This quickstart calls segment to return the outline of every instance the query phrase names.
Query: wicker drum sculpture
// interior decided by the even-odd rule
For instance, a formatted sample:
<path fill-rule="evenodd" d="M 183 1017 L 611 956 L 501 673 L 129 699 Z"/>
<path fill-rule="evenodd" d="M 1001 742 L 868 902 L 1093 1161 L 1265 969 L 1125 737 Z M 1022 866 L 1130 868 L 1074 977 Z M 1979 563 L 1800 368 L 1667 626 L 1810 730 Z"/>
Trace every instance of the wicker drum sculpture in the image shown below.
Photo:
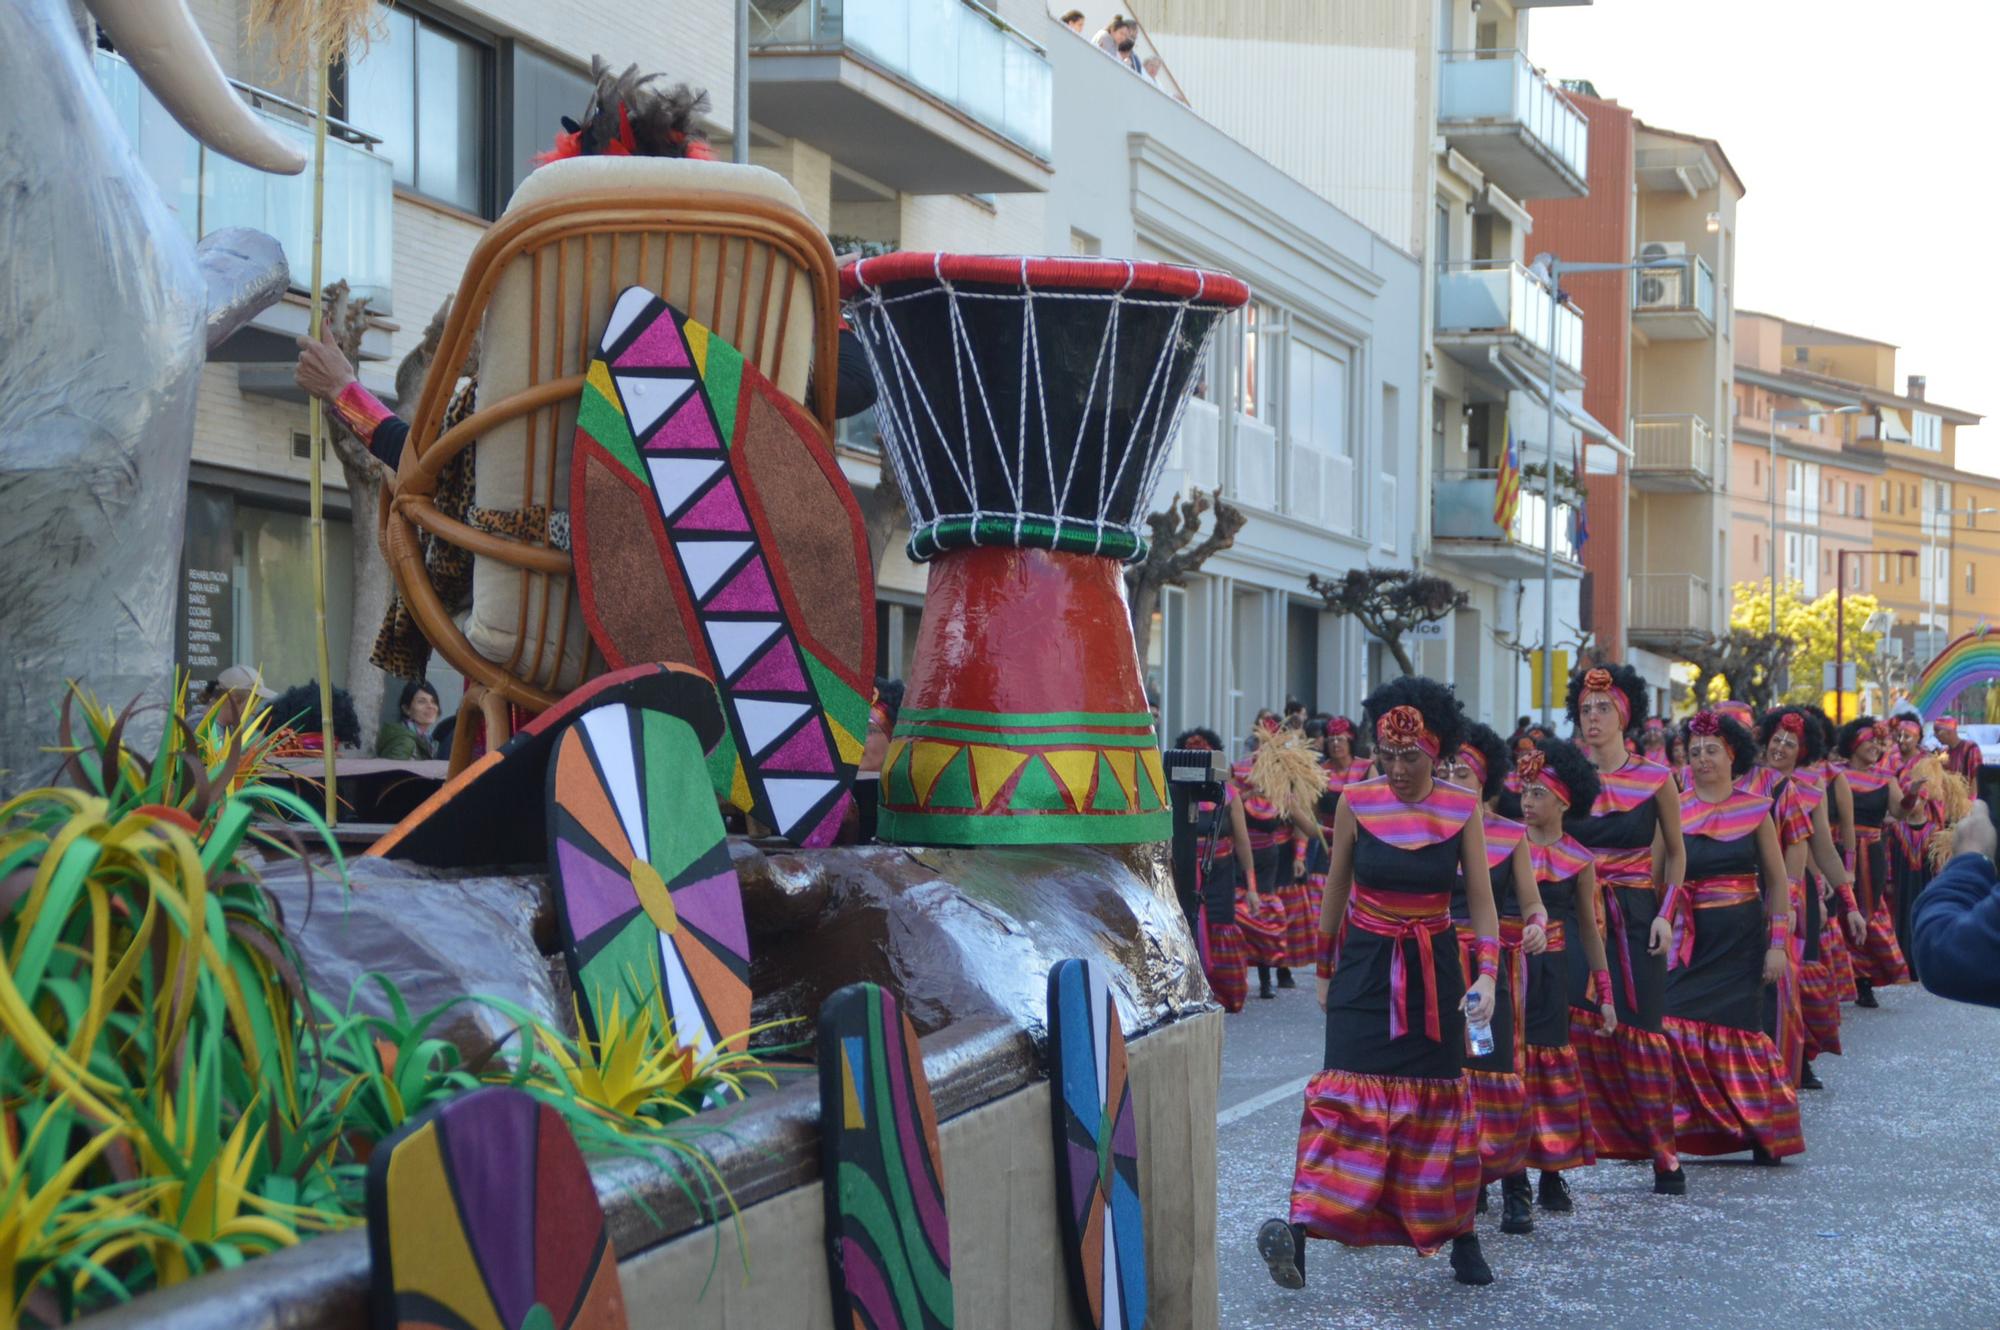
<path fill-rule="evenodd" d="M 890 843 L 951 845 L 1139 842 L 1166 838 L 1169 820 L 1159 757 L 1131 633 L 1120 565 L 1141 555 L 1147 508 L 1194 377 L 1220 318 L 1247 300 L 1247 287 L 1228 276 L 1169 265 L 1099 260 L 896 253 L 854 262 L 841 273 L 849 321 L 865 347 L 877 382 L 880 432 L 911 517 L 910 557 L 934 562 L 906 696 L 884 764 L 879 836 Z"/>

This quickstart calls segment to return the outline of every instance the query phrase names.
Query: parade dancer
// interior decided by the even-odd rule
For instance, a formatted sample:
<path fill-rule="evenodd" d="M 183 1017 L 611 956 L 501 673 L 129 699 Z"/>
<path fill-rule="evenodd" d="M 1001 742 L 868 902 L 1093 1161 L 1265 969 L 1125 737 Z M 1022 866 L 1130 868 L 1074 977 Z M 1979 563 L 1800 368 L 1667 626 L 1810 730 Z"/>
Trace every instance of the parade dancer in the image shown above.
<path fill-rule="evenodd" d="M 1464 1070 L 1478 1118 L 1482 1179 L 1477 1212 L 1488 1210 L 1487 1186 L 1500 1181 L 1503 1195 L 1502 1233 L 1525 1234 L 1533 1229 L 1532 1196 L 1524 1167 L 1529 1146 L 1526 1092 L 1521 1070 L 1521 1033 L 1527 981 L 1526 960 L 1545 949 L 1548 915 L 1535 884 L 1523 825 L 1494 811 L 1512 764 L 1504 741 L 1486 725 L 1471 722 L 1458 753 L 1440 763 L 1442 777 L 1461 787 L 1478 791 L 1484 807 L 1483 826 L 1490 883 L 1499 920 L 1501 952 L 1491 1030 L 1492 1052 L 1475 1057 L 1469 1049 Z M 1478 939 L 1461 876 L 1453 889 L 1452 912 L 1463 971 L 1473 969 Z"/>
<path fill-rule="evenodd" d="M 1277 988 L 1295 988 L 1293 969 L 1315 964 L 1316 923 L 1307 902 L 1307 887 L 1295 846 L 1310 845 L 1323 839 L 1315 811 L 1326 779 L 1302 729 L 1286 729 L 1266 722 L 1256 751 L 1236 768 L 1236 778 L 1260 882 L 1267 905 L 1245 921 L 1245 939 L 1249 957 L 1257 966 L 1260 1000 L 1275 997 L 1271 970 L 1276 969 Z"/>
<path fill-rule="evenodd" d="M 1257 1234 L 1258 1248 L 1279 1285 L 1303 1287 L 1307 1237 L 1358 1245 L 1407 1245 L 1428 1256 L 1449 1242 L 1454 1275 L 1461 1283 L 1486 1284 L 1493 1280 L 1473 1226 L 1480 1175 L 1476 1117 L 1462 1070 L 1467 1020 L 1484 1023 L 1492 1014 L 1500 945 L 1477 796 L 1433 777 L 1440 754 L 1457 751 L 1465 724 L 1451 692 L 1433 680 L 1405 677 L 1381 686 L 1365 702 L 1385 776 L 1347 788 L 1336 821 L 1321 929 L 1324 960 L 1316 988 L 1326 1015 L 1323 1069 L 1306 1087 L 1289 1218 L 1268 1220 Z M 1467 988 L 1451 933 L 1450 896 L 1457 873 L 1462 873 L 1476 933 L 1477 976 Z"/>
<path fill-rule="evenodd" d="M 1564 829 L 1594 855 L 1606 923 L 1617 1025 L 1607 1030 L 1585 1012 L 1576 1012 L 1572 1030 L 1588 1098 L 1594 1151 L 1603 1158 L 1653 1161 L 1655 1193 L 1684 1195 L 1687 1182 L 1675 1152 L 1673 1133 L 1673 1058 L 1662 1024 L 1668 927 L 1657 915 L 1661 895 L 1681 882 L 1685 864 L 1677 791 L 1669 769 L 1629 754 L 1623 740 L 1627 728 L 1645 718 L 1647 686 L 1629 665 L 1580 669 L 1570 682 L 1569 714 L 1600 777 L 1601 791 L 1589 809 L 1571 809 Z"/>
<path fill-rule="evenodd" d="M 1305 869 L 1305 894 L 1311 930 L 1315 939 L 1328 862 L 1326 839 L 1331 833 L 1342 792 L 1347 785 L 1368 779 L 1371 774 L 1367 762 L 1356 756 L 1357 734 L 1353 722 L 1345 716 L 1321 716 L 1308 722 L 1305 731 L 1308 739 L 1317 745 L 1322 769 L 1326 779 L 1326 790 L 1317 800 L 1316 817 L 1320 831 L 1320 839 L 1308 847 Z"/>
<path fill-rule="evenodd" d="M 1742 785 L 1747 792 L 1772 799 L 1793 905 L 1792 969 L 1780 986 L 1779 1001 L 1767 1018 L 1766 1028 L 1779 1048 L 1782 1064 L 1799 1089 L 1823 1089 L 1811 1063 L 1820 1049 L 1838 1053 L 1839 999 L 1822 941 L 1829 901 L 1852 901 L 1852 881 L 1832 837 L 1826 791 L 1819 782 L 1823 753 L 1821 729 L 1807 710 L 1787 706 L 1765 714 L 1757 731 L 1761 762 Z M 1849 909 L 1841 919 L 1857 942 L 1866 932 L 1860 912 Z"/>
<path fill-rule="evenodd" d="M 1824 710 L 1810 704 L 1799 707 L 1816 727 L 1826 756 L 1814 773 L 1826 794 L 1826 809 L 1834 840 L 1851 877 L 1856 848 L 1852 790 L 1845 776 L 1846 764 L 1837 757 L 1839 730 Z M 1821 949 L 1838 1003 L 1855 1002 L 1858 996 L 1853 957 L 1860 944 L 1851 942 L 1839 924 L 1849 912 L 1860 912 L 1851 885 L 1844 896 L 1837 893 L 1829 900 L 1830 883 L 1823 879 L 1821 899 L 1827 903 L 1827 918 L 1821 932 Z M 1819 1040 L 1816 1030 L 1808 1032 L 1808 1058 L 1822 1051 L 1838 1055 L 1841 1050 L 1836 1023 L 1831 1042 L 1814 1049 Z"/>
<path fill-rule="evenodd" d="M 1569 1213 L 1574 1206 L 1561 1173 L 1596 1162 L 1578 1056 L 1571 1040 L 1571 1008 L 1596 1012 L 1605 1034 L 1616 1033 L 1617 1015 L 1606 958 L 1594 859 L 1588 850 L 1564 833 L 1562 820 L 1572 807 L 1591 807 L 1601 788 L 1596 769 L 1579 749 L 1565 741 L 1545 739 L 1517 759 L 1525 827 L 1524 841 L 1542 902 L 1548 913 L 1545 952 L 1529 959 L 1522 1062 L 1528 1121 L 1527 1165 L 1541 1171 L 1536 1203 L 1551 1213 Z M 1525 1193 L 1528 1175 L 1521 1172 L 1515 1190 Z"/>
<path fill-rule="evenodd" d="M 1887 728 L 1871 716 L 1861 716 L 1841 727 L 1837 750 L 1847 764 L 1843 774 L 1852 792 L 1854 843 L 1852 867 L 1860 908 L 1867 925 L 1866 937 L 1854 954 L 1858 1007 L 1869 1008 L 1880 1006 L 1873 989 L 1909 982 L 1909 975 L 1895 933 L 1891 885 L 1888 880 L 1884 823 L 1902 815 L 1904 805 L 1897 781 L 1878 764 L 1888 740 Z"/>
<path fill-rule="evenodd" d="M 1198 883 L 1203 915 L 1203 962 L 1211 988 L 1226 1012 L 1241 1013 L 1247 1000 L 1247 963 L 1244 936 L 1238 921 L 1239 898 L 1253 918 L 1263 913 L 1254 857 L 1242 807 L 1231 784 L 1224 783 L 1222 802 L 1198 804 L 1196 820 Z M 1173 743 L 1176 748 L 1221 752 L 1222 740 L 1214 731 L 1199 728 L 1182 733 Z"/>
<path fill-rule="evenodd" d="M 1683 885 L 1669 889 L 1660 917 L 1671 922 L 1673 935 L 1665 993 L 1665 1028 L 1673 1049 L 1676 1150 L 1687 1154 L 1716 1155 L 1751 1150 L 1757 1163 L 1770 1164 L 1804 1150 L 1796 1094 L 1764 1025 L 1766 989 L 1777 984 L 1790 963 L 1791 904 L 1785 864 L 1769 800 L 1738 788 L 1756 756 L 1755 738 L 1736 719 L 1704 710 L 1683 723 L 1691 780 L 1680 810 L 1688 871 Z"/>

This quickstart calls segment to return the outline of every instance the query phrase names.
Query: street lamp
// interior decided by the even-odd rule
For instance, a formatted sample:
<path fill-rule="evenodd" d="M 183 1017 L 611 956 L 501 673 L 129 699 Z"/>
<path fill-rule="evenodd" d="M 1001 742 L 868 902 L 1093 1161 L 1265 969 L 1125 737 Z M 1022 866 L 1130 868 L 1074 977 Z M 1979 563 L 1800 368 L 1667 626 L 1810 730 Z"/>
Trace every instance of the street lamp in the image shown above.
<path fill-rule="evenodd" d="M 1845 560 L 1849 555 L 1862 556 L 1884 552 L 1871 549 L 1837 549 L 1836 554 L 1836 655 L 1834 679 L 1835 709 L 1835 721 L 1838 725 L 1844 718 L 1844 684 Z M 1887 551 L 1899 559 L 1917 560 L 1921 557 L 1915 549 Z"/>
<path fill-rule="evenodd" d="M 1774 409 L 1771 414 L 1767 437 L 1768 448 L 1769 534 L 1768 538 L 1770 635 L 1775 638 L 1779 633 L 1777 598 L 1778 566 L 1778 471 L 1777 432 L 1784 420 L 1809 420 L 1819 415 L 1856 413 L 1861 409 L 1859 405 L 1851 404 L 1823 411 L 1799 408 Z"/>
<path fill-rule="evenodd" d="M 1964 509 L 1947 509 L 1925 515 L 1926 544 L 1924 573 L 1926 589 L 1925 644 L 1925 658 L 1936 655 L 1935 628 L 1937 589 L 1937 570 L 1935 558 L 1938 532 L 1937 518 L 1950 519 L 1963 516 L 1969 520 L 1978 516 L 1998 513 L 2000 509 L 1992 506 L 1974 507 L 1969 504 Z"/>
<path fill-rule="evenodd" d="M 1555 492 L 1554 436 L 1557 392 L 1557 318 L 1560 307 L 1560 279 L 1563 275 L 1682 268 L 1692 286 L 1695 257 L 1690 255 L 1670 255 L 1630 262 L 1566 262 L 1545 251 L 1536 258 L 1530 268 L 1545 278 L 1550 298 L 1546 352 L 1549 364 L 1545 421 L 1544 552 L 1542 582 L 1542 683 L 1541 716 L 1543 726 L 1553 734 L 1554 662 L 1554 616 L 1553 611 Z"/>

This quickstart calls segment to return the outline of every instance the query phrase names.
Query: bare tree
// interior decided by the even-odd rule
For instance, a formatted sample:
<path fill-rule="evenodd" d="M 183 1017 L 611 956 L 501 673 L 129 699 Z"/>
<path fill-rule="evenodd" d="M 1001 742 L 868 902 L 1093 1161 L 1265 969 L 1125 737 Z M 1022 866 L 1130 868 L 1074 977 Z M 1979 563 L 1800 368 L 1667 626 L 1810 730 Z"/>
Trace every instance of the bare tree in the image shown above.
<path fill-rule="evenodd" d="M 1406 676 L 1417 672 L 1402 639 L 1419 625 L 1443 620 L 1468 603 L 1468 595 L 1446 579 L 1406 569 L 1378 568 L 1355 568 L 1333 581 L 1314 574 L 1308 578 L 1308 587 L 1323 598 L 1327 610 L 1356 618 L 1366 629 L 1384 643 Z"/>
<path fill-rule="evenodd" d="M 1793 655 L 1793 643 L 1787 638 L 1734 626 L 1727 632 L 1687 651 L 1687 662 L 1695 668 L 1694 695 L 1698 706 L 1707 699 L 1707 681 L 1712 677 L 1722 678 L 1730 696 L 1763 711 L 1775 702 L 1777 677 Z"/>
<path fill-rule="evenodd" d="M 1153 617 L 1163 587 L 1182 586 L 1209 558 L 1230 547 L 1247 520 L 1246 515 L 1215 492 L 1195 491 L 1147 518 L 1152 537 L 1145 557 L 1126 568 L 1125 577 L 1135 645 L 1139 661 L 1147 659 Z M 1202 535 L 1203 517 L 1212 510 L 1214 515 L 1206 535 Z"/>
<path fill-rule="evenodd" d="M 1495 643 L 1518 657 L 1522 665 L 1532 668 L 1533 658 L 1541 652 L 1540 645 L 1525 642 L 1519 637 L 1520 626 L 1523 622 L 1522 607 L 1525 596 L 1525 584 L 1516 582 L 1515 589 L 1514 631 L 1504 633 L 1498 628 L 1488 629 Z M 1554 651 L 1571 650 L 1577 660 L 1583 659 L 1583 654 L 1594 643 L 1594 633 L 1570 623 L 1559 623 L 1558 627 L 1566 631 L 1567 636 L 1559 635 L 1551 645 Z"/>

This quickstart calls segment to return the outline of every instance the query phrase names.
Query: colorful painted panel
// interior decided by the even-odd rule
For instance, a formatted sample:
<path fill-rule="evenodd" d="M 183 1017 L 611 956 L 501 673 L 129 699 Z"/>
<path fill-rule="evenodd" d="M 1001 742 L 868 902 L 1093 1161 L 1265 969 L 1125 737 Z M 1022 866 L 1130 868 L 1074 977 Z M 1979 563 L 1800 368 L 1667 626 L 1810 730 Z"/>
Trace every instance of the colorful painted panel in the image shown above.
<path fill-rule="evenodd" d="M 844 986 L 827 999 L 821 1010 L 817 1040 L 821 1112 L 822 1173 L 834 1325 L 843 1330 L 938 1330 L 955 1324 L 949 1245 L 937 1123 L 915 1031 L 890 994 L 874 984 Z"/>
<path fill-rule="evenodd" d="M 1121 1021 L 1100 962 L 1073 959 L 1060 962 L 1050 972 L 1048 987 L 1049 1056 L 1058 1202 L 1071 1285 L 1080 1312 L 1096 1330 L 1138 1330 L 1146 1324 L 1148 1295 L 1143 1219 L 1138 1188 L 1138 1146 Z"/>
<path fill-rule="evenodd" d="M 373 1330 L 622 1330 L 628 1324 L 615 1257 L 589 1171 L 561 1115 L 518 1090 L 492 1086 L 464 1095 L 415 1118 L 373 1151 L 367 1172 L 366 1208 L 371 1261 L 370 1313 Z"/>
<path fill-rule="evenodd" d="M 628 1019 L 643 1007 L 662 1003 L 680 1042 L 703 1056 L 749 1028 L 748 939 L 738 883 L 697 732 L 683 718 L 661 711 L 614 704 L 587 710 L 564 732 L 549 771 L 547 790 L 550 862 L 562 939 L 581 1008 L 593 1036 L 602 1031 L 614 1002 Z"/>
<path fill-rule="evenodd" d="M 759 822 L 801 845 L 829 844 L 839 828 L 865 735 L 875 658 L 872 573 L 861 513 L 818 427 L 724 340 L 638 286 L 616 302 L 582 393 L 572 473 L 573 549 L 582 604 L 595 643 L 613 665 L 651 658 L 684 642 L 685 660 L 717 680 L 737 746 L 737 759 L 724 793 Z M 662 586 L 668 590 L 680 622 L 661 623 Z"/>
<path fill-rule="evenodd" d="M 713 683 L 698 671 L 683 665 L 647 663 L 607 673 L 580 686 L 522 728 L 500 750 L 486 753 L 456 776 L 368 849 L 368 855 L 405 860 L 441 868 L 539 862 L 548 852 L 548 830 L 543 820 L 546 773 L 557 740 L 571 720 L 593 705 L 617 702 L 678 716 L 693 729 L 719 796 L 726 798 L 737 758 Z"/>

